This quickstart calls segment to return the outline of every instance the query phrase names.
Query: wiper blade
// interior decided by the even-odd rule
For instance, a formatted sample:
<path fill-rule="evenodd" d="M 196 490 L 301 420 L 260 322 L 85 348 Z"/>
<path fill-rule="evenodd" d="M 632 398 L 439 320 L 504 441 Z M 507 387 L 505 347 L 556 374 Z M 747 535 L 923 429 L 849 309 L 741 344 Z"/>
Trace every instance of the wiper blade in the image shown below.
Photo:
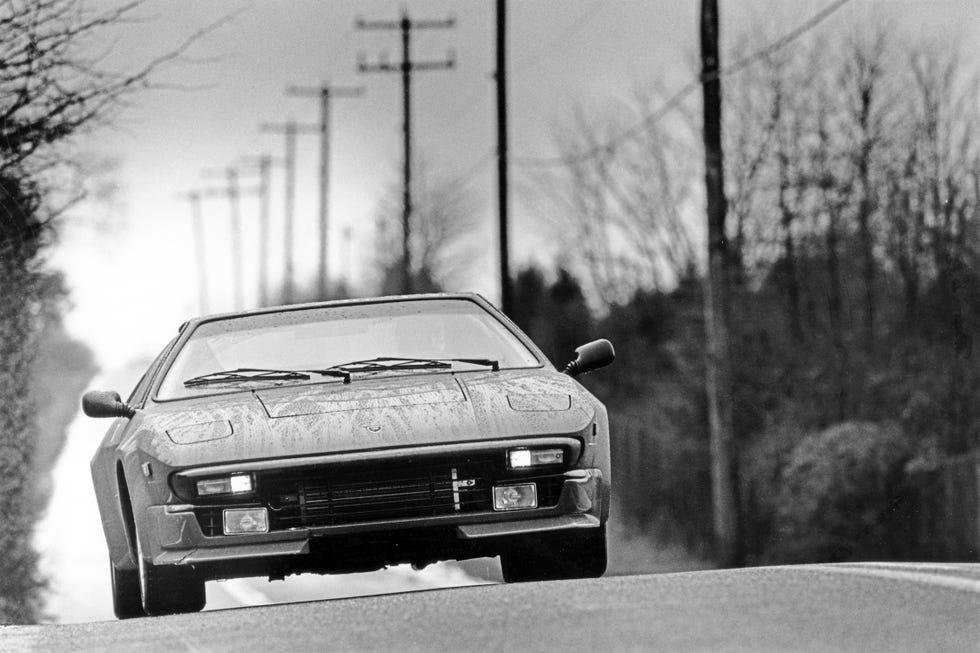
<path fill-rule="evenodd" d="M 306 370 L 312 373 L 337 375 L 345 374 L 349 377 L 350 373 L 357 372 L 369 372 L 411 369 L 447 369 L 451 367 L 450 363 L 432 359 L 388 357 L 379 357 L 374 359 L 357 360 L 317 370 Z"/>
<path fill-rule="evenodd" d="M 491 367 L 492 371 L 499 371 L 499 362 L 493 359 L 473 358 L 447 358 L 443 359 L 433 359 L 443 362 L 458 362 Z"/>
<path fill-rule="evenodd" d="M 190 387 L 228 382 L 238 382 L 260 380 L 310 380 L 310 374 L 302 371 L 253 368 L 238 368 L 233 370 L 221 371 L 198 376 L 184 381 L 184 387 Z"/>
<path fill-rule="evenodd" d="M 492 371 L 499 371 L 499 364 L 496 360 L 480 358 L 447 358 L 441 359 L 421 358 L 387 357 L 359 360 L 332 366 L 328 368 L 316 370 L 303 370 L 312 373 L 340 376 L 345 376 L 345 383 L 350 383 L 350 374 L 356 372 L 371 373 L 369 372 L 427 369 L 450 369 L 453 362 L 458 362 L 491 367 Z"/>
<path fill-rule="evenodd" d="M 339 368 L 331 367 L 332 368 L 303 370 L 303 372 L 306 372 L 323 376 L 328 376 L 342 378 L 344 384 L 349 384 L 351 381 L 351 376 L 350 372 Z"/>

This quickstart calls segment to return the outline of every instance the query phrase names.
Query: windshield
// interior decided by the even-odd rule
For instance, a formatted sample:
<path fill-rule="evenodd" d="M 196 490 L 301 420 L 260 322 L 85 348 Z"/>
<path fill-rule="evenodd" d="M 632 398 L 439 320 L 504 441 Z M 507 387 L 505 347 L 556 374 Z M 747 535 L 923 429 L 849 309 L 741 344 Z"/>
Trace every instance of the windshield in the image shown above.
<path fill-rule="evenodd" d="M 397 302 L 326 307 L 229 318 L 204 323 L 197 327 L 185 343 L 165 376 L 156 397 L 162 400 L 240 390 L 243 384 L 297 382 L 307 378 L 289 378 L 279 374 L 260 378 L 232 379 L 225 383 L 186 387 L 184 381 L 219 372 L 243 369 L 286 370 L 324 369 L 352 362 L 386 357 L 424 359 L 478 359 L 496 361 L 500 368 L 536 367 L 541 363 L 502 323 L 476 303 L 468 300 L 410 300 Z M 487 369 L 471 363 L 453 364 L 452 369 Z"/>

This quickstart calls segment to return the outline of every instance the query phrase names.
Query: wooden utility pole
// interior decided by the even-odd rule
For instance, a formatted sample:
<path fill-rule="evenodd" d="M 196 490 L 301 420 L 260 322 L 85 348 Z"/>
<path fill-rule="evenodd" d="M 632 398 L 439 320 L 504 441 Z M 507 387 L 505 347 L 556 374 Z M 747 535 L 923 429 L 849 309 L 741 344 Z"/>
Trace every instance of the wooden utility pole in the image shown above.
<path fill-rule="evenodd" d="M 509 269 L 508 226 L 509 201 L 508 182 L 508 152 L 506 60 L 506 0 L 496 0 L 496 97 L 498 125 L 497 136 L 497 167 L 498 171 L 499 253 L 501 300 L 501 308 L 505 314 L 511 314 L 513 301 L 512 294 L 512 286 Z"/>
<path fill-rule="evenodd" d="M 329 246 L 329 136 L 329 113 L 331 97 L 341 98 L 360 97 L 365 90 L 361 87 L 335 87 L 325 84 L 318 87 L 309 87 L 291 86 L 287 88 L 287 95 L 301 97 L 318 97 L 320 101 L 320 115 L 319 132 L 321 141 L 320 164 L 319 213 L 319 247 L 317 287 L 320 300 L 326 300 L 329 290 L 328 250 Z"/>
<path fill-rule="evenodd" d="M 400 30 L 402 43 L 402 61 L 398 64 L 391 64 L 385 61 L 377 64 L 368 64 L 362 57 L 358 64 L 358 69 L 360 73 L 379 72 L 401 72 L 403 99 L 403 146 L 404 150 L 403 177 L 402 254 L 401 266 L 402 278 L 402 291 L 406 294 L 413 292 L 411 253 L 410 248 L 412 205 L 411 178 L 411 72 L 450 69 L 454 67 L 454 58 L 451 52 L 444 61 L 432 61 L 420 62 L 411 60 L 410 42 L 412 29 L 428 29 L 451 28 L 455 26 L 455 20 L 451 18 L 439 21 L 431 20 L 410 20 L 406 10 L 399 21 L 366 21 L 358 18 L 356 25 L 361 30 Z"/>
<path fill-rule="evenodd" d="M 201 315 L 208 314 L 209 308 L 207 286 L 206 267 L 203 220 L 201 202 L 201 192 L 193 191 L 185 195 L 191 204 L 192 227 L 195 243 L 195 255 L 198 278 L 199 310 Z"/>
<path fill-rule="evenodd" d="M 244 310 L 244 268 L 240 204 L 240 189 L 237 169 L 232 165 L 226 168 L 204 170 L 204 177 L 212 177 L 218 175 L 224 176 L 226 180 L 226 186 L 222 189 L 210 189 L 205 191 L 205 195 L 222 195 L 227 198 L 229 205 L 231 256 L 231 262 L 233 273 L 233 293 L 235 310 Z"/>
<path fill-rule="evenodd" d="M 259 197 L 259 260 L 258 299 L 259 306 L 269 306 L 268 279 L 270 204 L 271 170 L 274 160 L 270 155 L 265 154 L 260 156 L 243 159 L 243 164 L 249 169 L 254 169 L 258 171 L 259 179 L 258 193 Z"/>
<path fill-rule="evenodd" d="M 294 301 L 295 277 L 294 240 L 296 135 L 300 132 L 318 131 L 319 127 L 307 125 L 298 125 L 295 120 L 291 119 L 283 123 L 264 123 L 260 125 L 260 130 L 267 133 L 282 133 L 285 137 L 284 166 L 285 170 L 284 193 L 284 266 L 283 289 L 283 303 L 288 304 Z"/>
<path fill-rule="evenodd" d="M 342 278 L 349 289 L 352 282 L 352 259 L 353 231 L 350 226 L 345 226 L 342 232 L 343 238 Z"/>
<path fill-rule="evenodd" d="M 712 489 L 713 525 L 716 559 L 722 566 L 732 566 L 740 559 L 733 427 L 732 387 L 729 345 L 729 316 L 730 260 L 726 235 L 726 206 L 721 129 L 721 90 L 719 44 L 719 21 L 717 0 L 702 0 L 700 21 L 703 103 L 703 134 L 706 160 L 705 173 L 707 206 L 708 270 L 705 286 L 706 367 L 706 385 L 710 438 L 710 465 Z"/>

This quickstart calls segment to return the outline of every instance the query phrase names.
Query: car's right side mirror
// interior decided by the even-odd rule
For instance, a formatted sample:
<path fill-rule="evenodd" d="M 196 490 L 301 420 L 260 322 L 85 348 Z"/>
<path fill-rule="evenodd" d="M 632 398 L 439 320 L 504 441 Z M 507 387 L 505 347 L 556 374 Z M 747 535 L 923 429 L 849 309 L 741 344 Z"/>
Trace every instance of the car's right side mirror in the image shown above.
<path fill-rule="evenodd" d="M 615 360 L 615 352 L 611 343 L 605 339 L 599 339 L 583 345 L 575 349 L 576 359 L 568 363 L 564 371 L 571 376 L 575 376 L 607 366 Z"/>

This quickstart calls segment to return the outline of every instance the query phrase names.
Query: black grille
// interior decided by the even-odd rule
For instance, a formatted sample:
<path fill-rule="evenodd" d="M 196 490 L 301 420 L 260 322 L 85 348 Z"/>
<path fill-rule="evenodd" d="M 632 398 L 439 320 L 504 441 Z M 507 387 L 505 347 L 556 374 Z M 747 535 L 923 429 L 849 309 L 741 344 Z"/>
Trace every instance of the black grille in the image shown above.
<path fill-rule="evenodd" d="M 276 530 L 302 526 L 322 526 L 401 518 L 434 516 L 491 509 L 490 487 L 492 466 L 489 460 L 452 465 L 447 463 L 424 465 L 409 463 L 379 467 L 310 470 L 262 478 L 262 493 L 270 508 L 271 529 Z"/>
<path fill-rule="evenodd" d="M 492 511 L 492 486 L 494 482 L 507 482 L 533 481 L 537 483 L 539 508 L 557 505 L 564 479 L 561 475 L 515 478 L 503 469 L 503 452 L 450 460 L 401 461 L 358 465 L 312 467 L 261 474 L 258 479 L 258 500 L 248 505 L 263 505 L 269 508 L 270 531 L 301 527 L 328 526 L 408 518 L 417 518 Z M 195 511 L 203 532 L 207 536 L 222 535 L 222 506 L 199 507 Z"/>

